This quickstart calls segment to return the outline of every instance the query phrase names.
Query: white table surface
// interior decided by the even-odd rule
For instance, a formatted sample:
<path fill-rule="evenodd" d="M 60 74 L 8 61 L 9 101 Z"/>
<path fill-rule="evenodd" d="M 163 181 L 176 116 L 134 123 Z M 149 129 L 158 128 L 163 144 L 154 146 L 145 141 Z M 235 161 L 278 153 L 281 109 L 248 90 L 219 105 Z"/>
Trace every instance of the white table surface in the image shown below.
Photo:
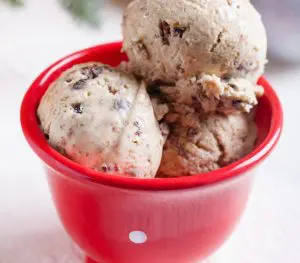
<path fill-rule="evenodd" d="M 19 109 L 22 98 L 27 88 L 40 71 L 59 58 L 73 51 L 96 44 L 121 39 L 120 23 L 121 19 L 121 8 L 107 3 L 101 29 L 93 30 L 86 27 L 78 27 L 53 0 L 27 0 L 27 8 L 15 11 L 9 10 L 0 0 L 0 89 L 1 93 L 0 114 L 1 125 L 0 132 L 0 263 L 74 263 L 79 262 L 74 254 L 72 244 L 64 232 L 57 218 L 39 160 L 33 153 L 24 140 L 19 123 Z M 299 142 L 300 116 L 300 68 L 289 68 L 271 65 L 268 69 L 267 76 L 278 92 L 283 103 L 285 114 L 285 127 L 281 141 L 276 150 L 263 165 L 257 175 L 256 183 L 246 212 L 237 230 L 230 239 L 208 262 L 213 263 L 300 263 L 300 205 L 300 174 L 297 167 L 300 163 Z"/>

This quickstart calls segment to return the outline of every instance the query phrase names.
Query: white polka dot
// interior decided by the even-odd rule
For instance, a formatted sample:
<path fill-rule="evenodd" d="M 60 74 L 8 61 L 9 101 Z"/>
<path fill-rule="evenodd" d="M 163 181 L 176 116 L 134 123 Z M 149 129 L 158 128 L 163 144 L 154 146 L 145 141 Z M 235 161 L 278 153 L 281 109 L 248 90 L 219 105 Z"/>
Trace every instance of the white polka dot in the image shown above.
<path fill-rule="evenodd" d="M 146 242 L 147 241 L 147 237 L 146 233 L 145 233 L 142 231 L 133 231 L 129 233 L 129 237 L 130 241 L 136 244 L 142 244 Z"/>

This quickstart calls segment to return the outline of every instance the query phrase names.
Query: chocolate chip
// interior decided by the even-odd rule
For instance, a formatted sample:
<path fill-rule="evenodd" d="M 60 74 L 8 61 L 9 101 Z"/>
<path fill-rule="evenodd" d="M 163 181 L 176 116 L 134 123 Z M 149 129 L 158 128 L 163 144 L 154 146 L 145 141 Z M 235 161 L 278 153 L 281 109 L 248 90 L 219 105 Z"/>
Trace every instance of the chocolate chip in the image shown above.
<path fill-rule="evenodd" d="M 142 134 L 141 130 L 137 130 L 139 131 L 136 131 L 135 135 L 137 136 L 141 136 Z"/>
<path fill-rule="evenodd" d="M 57 147 L 54 147 L 59 153 L 67 157 L 68 157 L 68 155 L 65 149 L 61 147 L 55 146 Z"/>
<path fill-rule="evenodd" d="M 150 57 L 150 53 L 148 49 L 145 44 L 144 44 L 142 40 L 139 40 L 136 44 L 139 50 L 143 55 L 146 59 L 150 59 L 151 55 Z"/>
<path fill-rule="evenodd" d="M 160 90 L 160 84 L 156 81 L 154 81 L 150 83 L 147 87 L 148 94 L 149 92 L 152 95 L 160 95 L 161 91 Z"/>
<path fill-rule="evenodd" d="M 118 91 L 118 90 L 110 85 L 108 87 L 109 92 L 113 94 L 114 96 Z"/>
<path fill-rule="evenodd" d="M 187 134 L 189 137 L 193 137 L 198 134 L 197 130 L 193 128 L 189 128 L 187 132 Z"/>
<path fill-rule="evenodd" d="M 247 61 L 241 64 L 237 67 L 237 70 L 246 72 L 247 73 L 257 71 L 259 67 L 259 63 L 257 62 L 249 61 Z"/>
<path fill-rule="evenodd" d="M 234 67 L 238 67 L 239 66 L 239 62 L 236 60 L 234 60 L 233 63 Z"/>
<path fill-rule="evenodd" d="M 183 67 L 181 66 L 183 65 L 178 64 L 176 67 L 176 68 L 180 73 L 184 73 L 185 71 Z"/>
<path fill-rule="evenodd" d="M 233 100 L 232 103 L 233 106 L 239 107 L 242 102 L 243 104 L 243 101 L 241 100 Z"/>
<path fill-rule="evenodd" d="M 83 108 L 81 104 L 82 103 L 76 103 L 72 104 L 72 107 L 75 113 L 80 114 L 84 113 L 83 112 Z"/>
<path fill-rule="evenodd" d="M 220 43 L 221 43 L 223 35 L 223 31 L 221 31 L 218 35 L 217 40 L 213 45 L 210 50 L 210 52 L 214 52 Z"/>
<path fill-rule="evenodd" d="M 120 169 L 119 165 L 115 164 L 114 165 L 114 171 L 119 172 L 120 170 Z"/>
<path fill-rule="evenodd" d="M 77 81 L 73 86 L 72 89 L 77 90 L 79 90 L 85 88 L 86 84 L 86 80 L 81 80 Z"/>
<path fill-rule="evenodd" d="M 93 66 L 89 66 L 82 68 L 81 72 L 83 72 L 81 73 L 89 78 L 87 79 L 94 79 L 98 77 L 103 71 L 104 66 L 95 65 L 91 65 Z"/>
<path fill-rule="evenodd" d="M 169 39 L 171 35 L 171 28 L 169 24 L 165 21 L 160 21 L 159 25 L 160 33 L 160 37 L 161 35 L 163 45 L 170 45 L 170 43 Z"/>
<path fill-rule="evenodd" d="M 71 138 L 74 134 L 74 130 L 70 128 L 71 129 L 69 129 L 67 134 L 68 138 Z"/>
<path fill-rule="evenodd" d="M 237 68 L 237 70 L 242 71 L 244 70 L 244 68 L 243 64 L 240 64 Z"/>
<path fill-rule="evenodd" d="M 232 77 L 230 74 L 226 73 L 222 75 L 221 78 L 222 80 L 228 82 Z"/>
<path fill-rule="evenodd" d="M 137 121 L 136 121 L 133 123 L 134 125 L 137 129 L 137 132 L 136 130 L 135 135 L 140 136 L 142 135 L 141 127 L 139 122 Z"/>
<path fill-rule="evenodd" d="M 123 110 L 128 111 L 131 107 L 132 106 L 130 102 L 129 101 L 124 99 L 118 99 L 120 98 L 116 99 L 114 103 L 113 108 L 117 110 Z"/>
<path fill-rule="evenodd" d="M 44 135 L 47 141 L 48 140 L 50 139 L 49 134 L 45 133 Z"/>
<path fill-rule="evenodd" d="M 234 84 L 230 84 L 228 85 L 236 91 L 238 91 L 238 87 Z"/>
<path fill-rule="evenodd" d="M 107 171 L 108 173 L 108 169 L 109 170 L 107 165 L 103 165 L 101 168 L 102 171 L 106 173 Z"/>
<path fill-rule="evenodd" d="M 116 164 L 106 164 L 102 166 L 101 169 L 103 172 L 107 173 L 114 172 L 118 172 L 120 171 L 120 167 Z"/>
<path fill-rule="evenodd" d="M 185 33 L 188 28 L 189 27 L 179 25 L 177 22 L 174 26 L 174 36 L 177 37 L 182 38 L 184 33 Z"/>

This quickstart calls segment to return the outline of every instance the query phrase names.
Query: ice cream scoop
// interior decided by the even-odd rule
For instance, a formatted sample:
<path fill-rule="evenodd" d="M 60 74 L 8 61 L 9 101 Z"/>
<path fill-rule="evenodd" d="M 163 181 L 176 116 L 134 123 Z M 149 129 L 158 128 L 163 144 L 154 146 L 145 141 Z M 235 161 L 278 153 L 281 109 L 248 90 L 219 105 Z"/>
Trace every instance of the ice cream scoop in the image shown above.
<path fill-rule="evenodd" d="M 124 13 L 123 26 L 124 41 L 123 48 L 129 58 L 128 67 L 136 74 L 144 77 L 149 81 L 161 80 L 171 83 L 183 78 L 187 78 L 204 73 L 209 74 L 214 74 L 219 77 L 228 76 L 236 78 L 244 78 L 255 84 L 263 72 L 266 61 L 267 42 L 265 29 L 260 16 L 249 0 L 174 0 L 170 1 L 152 0 L 134 0 L 127 8 Z"/>
<path fill-rule="evenodd" d="M 256 126 L 250 116 L 245 114 L 232 114 L 227 116 L 218 114 L 206 116 L 199 121 L 191 122 L 183 122 L 184 117 L 173 126 L 171 134 L 166 143 L 164 149 L 161 166 L 158 172 L 158 177 L 176 177 L 194 175 L 212 171 L 229 164 L 242 158 L 252 150 L 256 139 L 257 133 Z"/>
<path fill-rule="evenodd" d="M 157 86 L 156 88 L 161 92 L 161 96 L 164 96 L 166 100 L 170 102 L 181 103 L 188 105 L 192 105 L 204 113 L 208 114 L 216 112 L 220 113 L 229 114 L 239 112 L 249 113 L 258 103 L 257 97 L 261 97 L 263 95 L 264 91 L 262 87 L 252 83 L 246 79 L 238 78 L 221 79 L 214 75 L 203 74 L 199 76 L 187 79 L 182 79 L 176 82 L 175 85 Z"/>
<path fill-rule="evenodd" d="M 60 78 L 51 85 L 43 97 L 37 111 L 43 132 L 51 145 L 66 156 L 82 165 L 104 172 L 144 178 L 150 178 L 154 177 L 159 166 L 161 159 L 163 144 L 163 138 L 158 123 L 155 118 L 151 102 L 143 83 L 138 81 L 131 75 L 99 63 L 89 63 L 75 66 L 63 73 Z"/>

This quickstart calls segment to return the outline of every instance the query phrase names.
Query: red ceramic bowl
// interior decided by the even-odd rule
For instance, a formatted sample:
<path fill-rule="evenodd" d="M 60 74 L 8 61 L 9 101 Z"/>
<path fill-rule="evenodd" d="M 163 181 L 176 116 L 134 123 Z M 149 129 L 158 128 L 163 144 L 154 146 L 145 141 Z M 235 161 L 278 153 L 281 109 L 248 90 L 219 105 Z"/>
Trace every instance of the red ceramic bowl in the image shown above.
<path fill-rule="evenodd" d="M 23 101 L 21 112 L 21 120 L 24 134 L 32 148 L 44 163 L 54 201 L 60 218 L 66 230 L 72 238 L 89 257 L 87 262 L 112 263 L 187 263 L 198 262 L 213 253 L 228 237 L 232 232 L 245 208 L 252 185 L 253 175 L 257 167 L 270 153 L 279 140 L 283 121 L 281 105 L 274 91 L 263 77 L 259 83 L 265 87 L 265 94 L 260 100 L 257 113 L 257 124 L 259 128 L 259 138 L 255 150 L 250 154 L 241 160 L 224 168 L 202 175 L 170 179 L 140 179 L 109 175 L 93 171 L 69 160 L 51 148 L 47 143 L 40 129 L 36 116 L 36 109 L 43 94 L 48 87 L 61 73 L 75 64 L 91 61 L 98 61 L 115 66 L 127 57 L 120 52 L 121 43 L 111 43 L 90 48 L 73 54 L 57 62 L 44 71 L 30 87 Z"/>

